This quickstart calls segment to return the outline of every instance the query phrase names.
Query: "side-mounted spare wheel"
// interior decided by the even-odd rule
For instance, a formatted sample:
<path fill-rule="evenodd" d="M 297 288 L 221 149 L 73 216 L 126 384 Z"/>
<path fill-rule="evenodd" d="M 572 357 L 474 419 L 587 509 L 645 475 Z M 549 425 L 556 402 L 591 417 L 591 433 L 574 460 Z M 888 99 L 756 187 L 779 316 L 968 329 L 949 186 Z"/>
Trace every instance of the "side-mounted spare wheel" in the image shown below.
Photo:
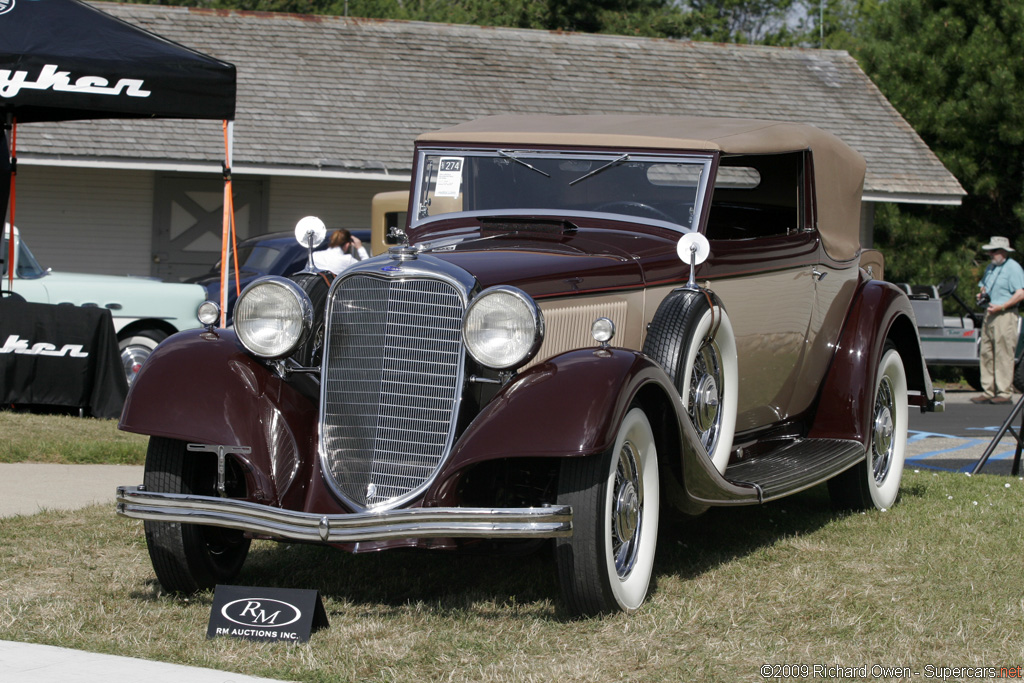
<path fill-rule="evenodd" d="M 173 593 L 192 593 L 214 587 L 217 583 L 226 583 L 236 576 L 245 561 L 251 543 L 241 531 L 210 526 L 152 521 L 144 521 L 147 546 L 157 579 L 166 591 Z M 186 442 L 151 436 L 147 454 L 143 483 L 148 491 L 217 496 L 217 463 L 215 454 L 188 452 Z M 245 493 L 242 478 L 235 468 L 228 467 L 227 495 L 240 496 Z"/>
<path fill-rule="evenodd" d="M 705 450 L 719 472 L 724 473 L 728 463 L 735 430 L 738 396 L 738 367 L 735 337 L 728 315 L 715 295 L 705 290 L 680 289 L 672 292 L 660 305 L 649 327 L 642 352 L 658 362 L 672 380 Z"/>
<path fill-rule="evenodd" d="M 828 481 L 829 492 L 835 506 L 842 509 L 887 509 L 897 502 L 903 472 L 908 431 L 908 405 L 906 372 L 901 356 L 891 341 L 886 341 L 876 376 L 871 426 L 866 460 Z"/>
<path fill-rule="evenodd" d="M 650 586 L 657 541 L 660 503 L 657 453 L 650 421 L 642 408 L 633 405 L 620 423 L 612 449 L 606 453 L 582 458 L 567 458 L 562 461 L 559 483 L 558 503 L 571 505 L 573 510 L 573 536 L 556 539 L 556 559 L 562 591 L 569 610 L 575 615 L 594 615 L 607 612 L 636 610 L 644 602 Z"/>
<path fill-rule="evenodd" d="M 293 354 L 294 360 L 300 365 L 305 366 L 318 365 L 320 361 L 320 353 L 323 347 L 324 322 L 326 302 L 330 287 L 334 279 L 332 274 L 326 272 L 310 273 L 301 272 L 293 275 L 289 278 L 294 282 L 308 295 L 313 306 L 313 328 L 308 340 Z"/>

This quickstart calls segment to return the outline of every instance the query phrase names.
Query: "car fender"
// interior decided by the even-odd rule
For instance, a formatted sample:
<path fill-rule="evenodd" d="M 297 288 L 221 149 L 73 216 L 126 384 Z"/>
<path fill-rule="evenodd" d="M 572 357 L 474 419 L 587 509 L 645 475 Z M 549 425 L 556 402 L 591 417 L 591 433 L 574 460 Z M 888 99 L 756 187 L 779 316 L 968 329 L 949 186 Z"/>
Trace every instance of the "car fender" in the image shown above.
<path fill-rule="evenodd" d="M 450 503 L 462 474 L 473 465 L 484 461 L 528 457 L 556 458 L 582 457 L 610 450 L 619 424 L 635 399 L 643 403 L 655 421 L 662 420 L 656 428 L 672 432 L 666 442 L 678 450 L 659 455 L 659 460 L 677 459 L 685 476 L 687 493 L 695 502 L 757 502 L 756 490 L 728 483 L 701 450 L 700 439 L 682 408 L 675 388 L 661 367 L 650 358 L 636 351 L 609 348 L 577 350 L 563 353 L 525 371 L 508 384 L 480 412 L 457 441 L 442 473 L 426 494 L 425 506 Z"/>
<path fill-rule="evenodd" d="M 311 478 L 312 459 L 307 454 L 316 452 L 317 406 L 261 363 L 246 353 L 231 330 L 206 331 L 188 330 L 168 338 L 157 347 L 141 368 L 128 394 L 119 425 L 121 430 L 212 446 L 249 447 L 251 452 L 234 456 L 243 464 L 250 479 L 250 496 L 261 502 L 299 505 Z"/>
<path fill-rule="evenodd" d="M 870 280 L 862 283 L 852 303 L 818 400 L 818 409 L 808 437 L 850 439 L 865 443 L 871 432 L 874 383 L 886 339 L 890 339 L 900 353 L 906 370 L 909 390 L 919 392 L 924 399 L 932 398 L 931 383 L 920 348 L 920 343 L 912 308 L 905 294 L 888 282 Z"/>

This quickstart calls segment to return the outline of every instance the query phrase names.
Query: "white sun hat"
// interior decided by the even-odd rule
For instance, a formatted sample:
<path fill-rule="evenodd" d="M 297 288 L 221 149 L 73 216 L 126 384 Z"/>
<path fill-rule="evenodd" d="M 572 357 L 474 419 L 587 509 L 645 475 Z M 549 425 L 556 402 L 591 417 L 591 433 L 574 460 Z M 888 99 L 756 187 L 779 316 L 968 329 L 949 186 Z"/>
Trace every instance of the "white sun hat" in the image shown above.
<path fill-rule="evenodd" d="M 1010 245 L 1009 238 L 1002 236 L 993 236 L 988 244 L 982 246 L 981 248 L 987 251 L 999 249 L 1009 252 L 1013 252 L 1014 250 Z"/>

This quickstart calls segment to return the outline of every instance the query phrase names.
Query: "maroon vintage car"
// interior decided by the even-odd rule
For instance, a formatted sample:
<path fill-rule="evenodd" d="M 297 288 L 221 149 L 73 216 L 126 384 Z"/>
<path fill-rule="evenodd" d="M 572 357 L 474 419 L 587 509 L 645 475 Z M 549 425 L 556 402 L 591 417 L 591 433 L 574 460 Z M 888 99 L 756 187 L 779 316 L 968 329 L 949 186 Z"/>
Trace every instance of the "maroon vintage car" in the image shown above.
<path fill-rule="evenodd" d="M 402 547 L 445 549 L 496 539 L 551 539 L 569 612 L 584 614 L 639 608 L 649 590 L 662 505 L 696 515 L 711 506 L 760 504 L 824 482 L 841 507 L 888 508 L 899 497 L 909 409 L 941 410 L 943 393 L 932 388 L 906 294 L 881 280 L 879 255 L 861 250 L 858 235 L 864 159 L 836 138 L 812 126 L 755 120 L 614 116 L 499 116 L 459 125 L 417 139 L 405 244 L 331 278 L 316 272 L 260 279 L 247 287 L 236 304 L 234 328 L 180 333 L 161 344 L 138 375 L 123 413 L 121 429 L 151 435 L 144 485 L 118 489 L 119 513 L 143 520 L 155 574 L 168 591 L 196 591 L 230 580 L 243 564 L 251 538 L 323 543 L 356 552 Z"/>

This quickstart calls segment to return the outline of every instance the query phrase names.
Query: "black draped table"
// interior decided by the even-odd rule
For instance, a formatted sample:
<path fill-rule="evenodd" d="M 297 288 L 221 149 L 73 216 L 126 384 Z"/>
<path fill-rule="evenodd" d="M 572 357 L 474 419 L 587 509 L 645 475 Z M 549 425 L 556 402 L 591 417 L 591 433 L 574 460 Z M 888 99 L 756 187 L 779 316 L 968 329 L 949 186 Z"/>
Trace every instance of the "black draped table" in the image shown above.
<path fill-rule="evenodd" d="M 121 363 L 110 311 L 106 309 L 31 303 L 9 297 L 0 297 L 0 405 L 47 406 L 75 408 L 96 417 L 115 418 L 120 416 L 128 387 Z"/>

